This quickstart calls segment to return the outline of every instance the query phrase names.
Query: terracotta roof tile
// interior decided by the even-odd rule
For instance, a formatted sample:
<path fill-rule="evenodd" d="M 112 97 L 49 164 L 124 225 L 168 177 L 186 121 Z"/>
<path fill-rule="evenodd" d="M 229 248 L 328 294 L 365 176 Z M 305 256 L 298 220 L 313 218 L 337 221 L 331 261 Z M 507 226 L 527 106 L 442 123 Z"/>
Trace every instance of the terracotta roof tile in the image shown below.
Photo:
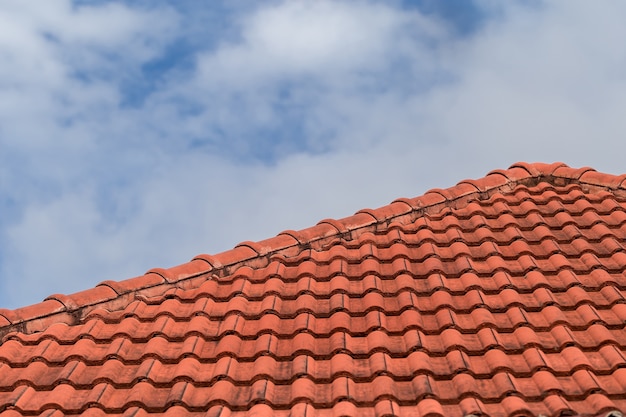
<path fill-rule="evenodd" d="M 145 275 L 121 282 L 105 281 L 92 289 L 70 295 L 54 294 L 41 303 L 12 311 L 0 309 L 0 413 L 5 416 L 46 415 L 141 416 L 411 416 L 554 416 L 577 415 L 617 417 L 626 409 L 626 191 L 625 176 L 611 176 L 589 168 L 573 169 L 563 164 L 516 164 L 507 170 L 493 171 L 480 180 L 465 180 L 446 190 L 432 190 L 417 198 L 399 199 L 380 209 L 365 209 L 343 220 L 326 219 L 303 231 L 288 230 L 262 242 L 244 242 L 218 255 L 198 255 L 188 263 L 170 269 L 151 269 Z"/>

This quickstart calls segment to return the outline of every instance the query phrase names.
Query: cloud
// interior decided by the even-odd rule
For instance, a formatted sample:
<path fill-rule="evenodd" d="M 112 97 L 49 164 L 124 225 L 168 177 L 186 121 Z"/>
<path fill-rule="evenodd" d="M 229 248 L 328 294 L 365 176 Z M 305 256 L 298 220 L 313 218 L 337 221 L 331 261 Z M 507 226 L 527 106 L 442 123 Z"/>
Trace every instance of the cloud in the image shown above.
<path fill-rule="evenodd" d="M 406 96 L 432 87 L 442 76 L 436 49 L 451 35 L 444 25 L 436 20 L 429 20 L 417 11 L 400 10 L 375 2 L 321 2 L 287 2 L 279 3 L 238 18 L 240 34 L 197 56 L 195 71 L 153 95 L 147 104 L 162 117 L 185 120 L 175 128 L 195 144 L 212 150 L 219 149 L 238 155 L 275 159 L 297 152 L 324 152 L 336 149 L 346 130 L 355 123 L 350 118 L 364 116 L 355 112 L 355 106 L 364 107 L 379 101 L 384 105 L 394 104 L 400 109 Z"/>
<path fill-rule="evenodd" d="M 422 14 L 419 8 L 403 9 L 399 3 L 368 1 L 269 2 L 250 8 L 241 2 L 222 15 L 208 5 L 130 6 L 120 1 L 79 6 L 68 1 L 49 1 L 43 10 L 30 2 L 1 6 L 0 55 L 6 58 L 0 76 L 0 303 L 11 308 L 38 301 L 50 293 L 79 291 L 105 279 L 126 279 L 153 267 L 165 267 L 188 261 L 196 254 L 221 252 L 241 241 L 264 239 L 286 229 L 305 228 L 326 217 L 344 217 L 362 208 L 381 206 L 400 196 L 417 196 L 432 187 L 447 187 L 464 178 L 480 176 L 519 160 L 563 160 L 573 166 L 589 165 L 606 172 L 623 173 L 622 152 L 625 52 L 618 47 L 625 34 L 621 23 L 626 12 L 621 3 L 476 2 L 483 16 L 471 31 L 454 31 L 443 15 Z M 184 62 L 177 62 L 176 45 L 187 47 Z"/>
<path fill-rule="evenodd" d="M 444 35 L 441 27 L 417 13 L 393 9 L 380 4 L 360 2 L 307 2 L 295 1 L 281 4 L 261 10 L 257 13 L 242 19 L 241 41 L 224 45 L 215 54 L 206 54 L 199 59 L 198 75 L 200 84 L 211 86 L 216 82 L 227 82 L 232 87 L 248 88 L 252 82 L 255 89 L 257 81 L 272 82 L 287 77 L 299 77 L 342 78 L 349 74 L 358 77 L 357 71 L 376 72 L 387 66 L 391 57 L 403 48 L 414 49 L 415 41 L 422 42 Z"/>
<path fill-rule="evenodd" d="M 82 242 L 76 222 L 96 224 L 98 217 L 80 217 L 94 205 L 89 198 L 97 193 L 84 194 L 80 190 L 106 188 L 106 183 L 116 181 L 116 176 L 107 172 L 116 171 L 116 162 L 122 161 L 124 136 L 118 136 L 125 123 L 116 118 L 123 95 L 119 86 L 144 62 L 159 53 L 167 39 L 167 34 L 177 26 L 177 18 L 171 10 L 133 9 L 120 4 L 77 6 L 68 1 L 54 0 L 43 5 L 30 1 L 0 5 L 0 54 L 2 61 L 0 68 L 0 182 L 2 201 L 0 268 L 2 285 L 16 300 L 23 295 L 13 288 L 48 288 L 38 284 L 49 265 L 37 265 L 36 259 L 47 258 L 33 249 L 47 246 L 51 259 L 61 260 L 67 270 L 79 262 L 68 256 L 69 241 Z M 58 275 L 52 281 L 65 282 L 65 275 Z M 17 276 L 27 287 L 16 286 Z M 83 273 L 85 268 L 76 268 L 73 273 Z M 68 210 L 60 217 L 60 206 Z"/>
<path fill-rule="evenodd" d="M 0 53 L 4 59 L 0 71 L 0 86 L 2 93 L 0 100 L 0 115 L 5 133 L 3 141 L 14 147 L 36 152 L 41 146 L 63 143 L 64 134 L 51 134 L 48 129 L 63 128 L 78 121 L 87 121 L 116 107 L 124 93 L 118 90 L 123 79 L 132 77 L 138 66 L 158 53 L 169 32 L 176 26 L 176 19 L 169 10 L 134 10 L 116 3 L 94 6 L 73 6 L 69 1 L 51 0 L 44 5 L 31 1 L 0 5 Z"/>
<path fill-rule="evenodd" d="M 463 42 L 462 51 L 453 57 L 459 82 L 440 90 L 425 106 L 434 126 L 446 137 L 455 138 L 464 149 L 472 150 L 484 161 L 490 150 L 504 160 L 564 160 L 572 165 L 592 165 L 598 169 L 613 172 L 621 172 L 620 162 L 606 153 L 606 149 L 621 147 L 621 134 L 624 130 L 624 120 L 615 113 L 623 96 L 625 63 L 622 52 L 614 49 L 626 31 L 613 16 L 623 16 L 626 11 L 619 3 L 611 3 L 599 14 L 584 2 L 570 2 L 567 6 L 548 3 L 532 8 L 512 7 L 502 20 L 495 21 L 474 37 Z M 461 140 L 469 132 L 471 139 Z M 597 28 L 600 21 L 603 29 Z"/>

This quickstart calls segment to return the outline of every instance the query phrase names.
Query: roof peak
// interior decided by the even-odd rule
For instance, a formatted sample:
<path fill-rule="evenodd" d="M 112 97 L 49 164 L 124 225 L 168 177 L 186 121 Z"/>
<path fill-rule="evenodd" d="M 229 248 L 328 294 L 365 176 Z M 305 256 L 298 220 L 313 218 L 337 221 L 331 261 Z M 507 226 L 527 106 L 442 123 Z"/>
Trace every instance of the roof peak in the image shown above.
<path fill-rule="evenodd" d="M 518 162 L 503 170 L 493 170 L 481 179 L 466 179 L 449 188 L 443 189 L 432 189 L 418 197 L 397 199 L 385 206 L 375 209 L 364 209 L 342 219 L 324 219 L 312 227 L 298 231 L 286 230 L 271 238 L 257 242 L 241 242 L 232 249 L 216 255 L 200 254 L 189 262 L 170 268 L 153 268 L 141 276 L 121 281 L 104 281 L 90 289 L 69 295 L 55 294 L 48 297 L 42 302 L 14 310 L 0 309 L 0 337 L 14 330 L 29 333 L 40 331 L 55 323 L 76 324 L 91 311 L 97 308 L 112 310 L 122 309 L 135 299 L 162 294 L 173 286 L 188 288 L 206 280 L 207 276 L 227 274 L 234 269 L 245 265 L 255 268 L 267 265 L 274 256 L 290 257 L 298 254 L 303 250 L 320 247 L 337 238 L 351 239 L 354 233 L 394 221 L 413 221 L 418 217 L 446 207 L 457 207 L 477 198 L 484 199 L 497 192 L 507 192 L 521 184 L 535 184 L 544 181 L 560 187 L 573 183 L 581 184 L 586 191 L 605 190 L 626 195 L 626 174 L 618 176 L 598 172 L 591 167 L 571 168 L 563 163 L 534 163 Z"/>

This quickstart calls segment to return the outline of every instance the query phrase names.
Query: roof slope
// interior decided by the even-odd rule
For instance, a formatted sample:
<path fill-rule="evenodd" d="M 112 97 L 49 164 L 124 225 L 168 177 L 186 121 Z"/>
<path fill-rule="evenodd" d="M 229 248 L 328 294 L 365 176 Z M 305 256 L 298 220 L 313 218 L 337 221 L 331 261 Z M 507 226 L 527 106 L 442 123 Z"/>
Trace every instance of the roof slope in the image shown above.
<path fill-rule="evenodd" d="M 0 411 L 3 416 L 42 415 L 136 416 L 159 415 L 336 417 L 341 416 L 552 416 L 586 414 L 618 417 L 626 408 L 626 176 L 610 176 L 588 168 L 572 169 L 563 164 L 518 164 L 476 180 L 466 180 L 446 190 L 431 190 L 419 198 L 398 200 L 380 209 L 363 211 L 342 220 L 324 220 L 309 229 L 285 232 L 263 242 L 246 242 L 216 256 L 202 255 L 176 268 L 151 270 L 143 276 L 120 282 L 106 281 L 92 289 L 72 295 L 54 295 L 39 304 L 11 311 L 0 309 Z"/>

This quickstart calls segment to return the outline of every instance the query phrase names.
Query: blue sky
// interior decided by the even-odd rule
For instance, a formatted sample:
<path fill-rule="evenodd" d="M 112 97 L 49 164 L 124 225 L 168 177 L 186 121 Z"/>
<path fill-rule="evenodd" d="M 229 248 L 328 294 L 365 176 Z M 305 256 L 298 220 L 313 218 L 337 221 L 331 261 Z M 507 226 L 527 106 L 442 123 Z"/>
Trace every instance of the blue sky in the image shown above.
<path fill-rule="evenodd" d="M 201 253 L 219 253 L 245 240 L 261 240 L 287 229 L 307 228 L 323 218 L 347 216 L 362 208 L 382 206 L 399 197 L 414 197 L 433 187 L 448 187 L 465 178 L 475 178 L 518 161 L 560 161 L 616 174 L 626 172 L 623 161 L 626 99 L 626 6 L 623 2 L 459 1 L 210 1 L 25 1 L 0 3 L 0 307 L 12 308 L 35 303 L 53 293 L 70 293 L 89 288 L 103 280 L 132 278 L 151 268 L 178 265 Z"/>

